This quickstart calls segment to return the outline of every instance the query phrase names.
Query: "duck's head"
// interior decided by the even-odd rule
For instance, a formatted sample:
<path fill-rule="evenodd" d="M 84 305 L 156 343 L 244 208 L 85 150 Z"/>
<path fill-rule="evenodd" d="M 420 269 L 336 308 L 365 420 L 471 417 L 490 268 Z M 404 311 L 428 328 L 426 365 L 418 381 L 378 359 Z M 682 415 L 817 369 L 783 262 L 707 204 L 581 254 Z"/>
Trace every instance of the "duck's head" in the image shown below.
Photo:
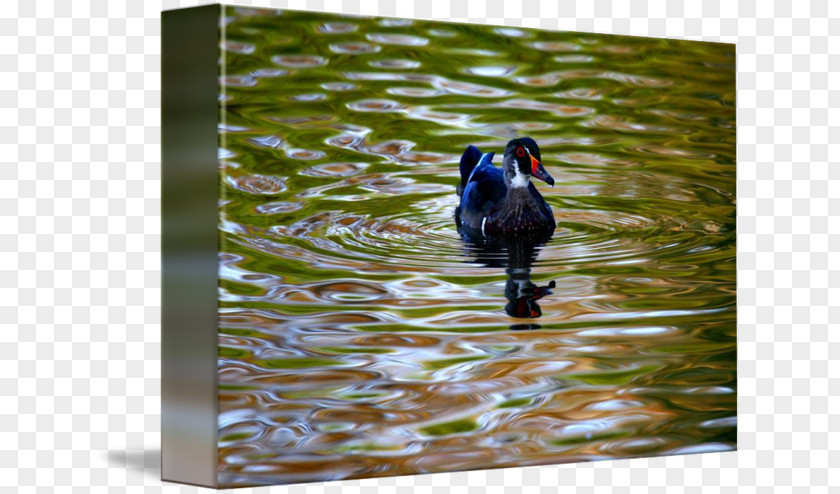
<path fill-rule="evenodd" d="M 539 148 L 534 140 L 528 137 L 521 137 L 523 138 L 513 139 L 507 144 L 504 155 L 503 166 L 506 180 L 508 187 L 527 187 L 532 175 L 554 187 L 554 180 L 546 171 L 541 162 L 541 157 Z"/>
<path fill-rule="evenodd" d="M 536 318 L 542 315 L 541 309 L 537 301 L 547 295 L 551 295 L 551 289 L 556 288 L 556 282 L 553 280 L 547 285 L 541 287 L 533 284 L 530 280 L 530 277 L 524 280 L 517 280 L 514 273 L 513 275 L 511 270 L 507 271 L 509 276 L 505 290 L 505 295 L 508 300 L 505 310 L 509 316 L 519 318 Z"/>

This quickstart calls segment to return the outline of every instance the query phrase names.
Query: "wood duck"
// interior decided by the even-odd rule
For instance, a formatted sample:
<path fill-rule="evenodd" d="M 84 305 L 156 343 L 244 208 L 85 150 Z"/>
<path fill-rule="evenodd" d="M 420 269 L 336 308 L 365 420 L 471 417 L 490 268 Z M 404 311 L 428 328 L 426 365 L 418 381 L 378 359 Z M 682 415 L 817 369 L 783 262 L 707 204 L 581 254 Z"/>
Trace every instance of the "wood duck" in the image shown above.
<path fill-rule="evenodd" d="M 552 210 L 529 179 L 533 176 L 553 186 L 555 181 L 546 171 L 541 162 L 540 151 L 535 141 L 527 136 L 509 141 L 506 147 L 501 168 L 495 167 L 492 162 L 494 152 L 483 153 L 473 145 L 467 147 L 461 158 L 460 165 L 461 181 L 455 190 L 461 199 L 455 214 L 456 224 L 468 234 L 485 237 L 492 236 L 539 235 L 552 234 L 556 225 Z"/>

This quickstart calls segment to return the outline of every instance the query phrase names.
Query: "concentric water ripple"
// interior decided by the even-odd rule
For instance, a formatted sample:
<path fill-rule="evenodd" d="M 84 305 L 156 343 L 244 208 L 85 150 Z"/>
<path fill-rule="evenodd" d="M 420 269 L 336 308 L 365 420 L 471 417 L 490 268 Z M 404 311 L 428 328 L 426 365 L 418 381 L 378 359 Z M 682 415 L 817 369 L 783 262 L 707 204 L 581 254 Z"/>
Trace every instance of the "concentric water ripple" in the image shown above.
<path fill-rule="evenodd" d="M 220 130 L 219 442 L 220 482 L 229 485 L 250 485 L 729 450 L 735 446 L 735 122 L 734 49 L 730 45 L 412 21 L 226 8 L 227 39 L 221 46 L 227 72 L 220 79 L 223 120 Z M 557 187 L 537 186 L 551 206 L 558 226 L 550 241 L 523 246 L 463 241 L 453 222 L 459 156 L 469 143 L 500 156 L 508 139 L 524 135 L 535 138 Z M 511 317 L 523 307 L 531 308 L 530 319 Z"/>

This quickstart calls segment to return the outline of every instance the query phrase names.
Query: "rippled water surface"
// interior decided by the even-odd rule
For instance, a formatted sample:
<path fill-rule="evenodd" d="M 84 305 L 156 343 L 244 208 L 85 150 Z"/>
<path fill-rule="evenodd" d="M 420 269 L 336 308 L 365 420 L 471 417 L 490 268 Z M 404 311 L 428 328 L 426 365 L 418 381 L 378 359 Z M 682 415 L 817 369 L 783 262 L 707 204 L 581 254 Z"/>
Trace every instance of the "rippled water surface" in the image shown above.
<path fill-rule="evenodd" d="M 219 471 L 222 484 L 249 485 L 726 450 L 734 449 L 736 425 L 735 174 L 734 45 L 439 23 L 227 8 L 222 49 L 220 160 L 222 198 L 220 209 Z M 469 143 L 501 155 L 508 139 L 526 135 L 534 137 L 557 187 L 537 186 L 553 210 L 559 227 L 545 245 L 494 246 L 462 240 L 453 221 L 459 156 Z M 530 318 L 512 318 L 524 307 Z"/>

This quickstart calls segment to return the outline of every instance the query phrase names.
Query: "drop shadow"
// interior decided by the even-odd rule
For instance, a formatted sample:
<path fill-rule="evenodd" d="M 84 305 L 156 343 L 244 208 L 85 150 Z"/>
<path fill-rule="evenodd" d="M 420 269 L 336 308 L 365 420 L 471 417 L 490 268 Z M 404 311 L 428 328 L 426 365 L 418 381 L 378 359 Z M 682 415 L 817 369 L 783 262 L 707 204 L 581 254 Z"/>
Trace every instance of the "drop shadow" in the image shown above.
<path fill-rule="evenodd" d="M 144 477 L 150 479 L 161 480 L 161 450 L 128 450 L 124 451 L 116 450 L 111 450 L 107 452 L 108 465 L 115 467 L 134 470 L 142 470 Z"/>

